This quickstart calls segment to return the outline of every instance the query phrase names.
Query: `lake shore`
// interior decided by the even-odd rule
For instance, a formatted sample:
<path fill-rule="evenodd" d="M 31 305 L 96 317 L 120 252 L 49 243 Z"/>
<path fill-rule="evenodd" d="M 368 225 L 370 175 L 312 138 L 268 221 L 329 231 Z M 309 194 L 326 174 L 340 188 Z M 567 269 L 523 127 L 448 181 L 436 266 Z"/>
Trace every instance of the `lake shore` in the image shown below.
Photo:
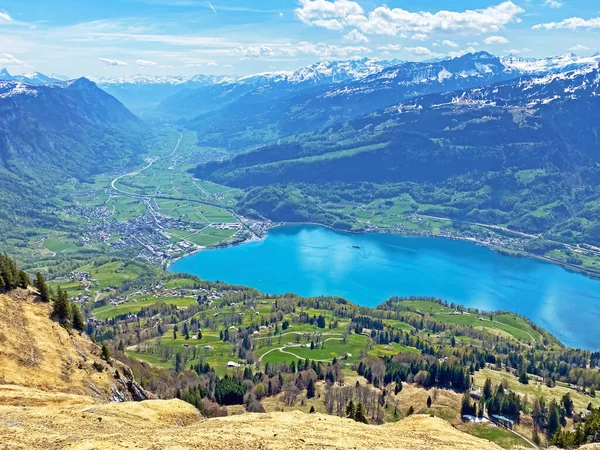
<path fill-rule="evenodd" d="M 238 246 L 266 239 L 269 231 L 278 228 L 290 226 L 316 226 L 324 228 L 337 233 L 355 235 L 378 234 L 386 234 L 410 237 L 424 237 L 469 242 L 485 247 L 505 256 L 535 259 L 559 266 L 568 271 L 577 273 L 591 278 L 600 280 L 600 270 L 595 270 L 582 267 L 543 255 L 534 254 L 529 252 L 491 245 L 487 242 L 478 238 L 447 235 L 448 236 L 437 235 L 432 233 L 402 232 L 387 229 L 359 230 L 341 230 L 328 225 L 315 222 L 278 222 L 266 229 L 266 233 L 259 237 L 252 234 L 252 238 L 233 243 L 211 246 L 200 248 L 167 262 L 166 269 L 169 270 L 171 266 L 180 260 L 194 255 L 199 252 L 208 250 L 223 249 L 234 246 Z"/>
<path fill-rule="evenodd" d="M 268 239 L 244 246 L 230 246 L 222 251 L 201 252 L 170 267 L 171 272 L 190 273 L 203 279 L 253 287 L 260 291 L 275 294 L 293 292 L 305 297 L 324 295 L 342 297 L 360 305 L 373 307 L 394 296 L 420 296 L 442 298 L 447 301 L 484 310 L 508 310 L 524 315 L 552 333 L 567 345 L 595 348 L 596 332 L 592 332 L 597 306 L 600 302 L 598 281 L 561 268 L 550 261 L 512 253 L 508 254 L 519 258 L 508 258 L 505 249 L 492 249 L 471 239 L 428 239 L 423 236 L 401 236 L 397 233 L 354 232 L 348 233 L 316 225 L 279 223 L 268 234 Z M 569 325 L 576 315 L 581 327 L 575 329 Z M 571 309 L 573 304 L 579 305 L 577 310 Z"/>

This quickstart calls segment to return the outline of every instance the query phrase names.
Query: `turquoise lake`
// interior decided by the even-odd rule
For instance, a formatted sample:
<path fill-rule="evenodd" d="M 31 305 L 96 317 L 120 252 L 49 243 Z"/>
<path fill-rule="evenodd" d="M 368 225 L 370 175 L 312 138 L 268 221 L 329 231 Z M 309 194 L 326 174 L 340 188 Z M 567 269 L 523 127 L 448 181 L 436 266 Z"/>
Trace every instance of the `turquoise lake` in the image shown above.
<path fill-rule="evenodd" d="M 429 296 L 489 311 L 506 310 L 524 315 L 552 333 L 568 346 L 594 350 L 600 350 L 600 282 L 535 259 L 508 257 L 469 242 L 432 238 L 407 237 L 385 234 L 356 235 L 336 232 L 321 226 L 283 226 L 272 230 L 265 240 L 227 248 L 202 251 L 178 261 L 170 268 L 171 272 L 191 273 L 204 279 L 254 287 L 266 293 L 279 294 L 293 292 L 302 296 L 333 295 L 344 297 L 360 305 L 373 307 L 393 296 Z"/>

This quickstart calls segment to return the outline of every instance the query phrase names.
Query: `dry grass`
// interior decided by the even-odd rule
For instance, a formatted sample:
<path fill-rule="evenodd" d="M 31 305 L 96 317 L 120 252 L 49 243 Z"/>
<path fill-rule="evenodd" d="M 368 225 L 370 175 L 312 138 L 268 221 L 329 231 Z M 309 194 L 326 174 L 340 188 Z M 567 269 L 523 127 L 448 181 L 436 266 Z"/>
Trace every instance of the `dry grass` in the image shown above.
<path fill-rule="evenodd" d="M 246 414 L 205 420 L 201 419 L 196 410 L 188 404 L 177 400 L 90 406 L 91 399 L 72 395 L 40 393 L 31 388 L 21 388 L 20 395 L 35 399 L 40 395 L 46 399 L 35 406 L 12 406 L 0 405 L 0 448 L 23 449 L 158 449 L 309 449 L 316 448 L 343 449 L 455 449 L 500 449 L 496 445 L 460 432 L 443 420 L 423 415 L 416 415 L 396 423 L 379 426 L 370 426 L 331 416 L 293 412 L 261 414 Z M 0 387 L 0 399 L 6 396 L 5 387 Z M 56 402 L 49 399 L 52 395 L 58 395 Z"/>
<path fill-rule="evenodd" d="M 114 378 L 115 368 L 119 368 L 119 363 L 115 362 L 115 367 L 111 367 L 100 359 L 100 348 L 90 341 L 88 337 L 77 332 L 66 330 L 50 319 L 51 306 L 37 301 L 28 291 L 18 290 L 9 295 L 0 295 L 0 384 L 10 384 L 36 388 L 43 391 L 58 392 L 91 396 L 99 401 L 108 401 L 117 386 Z M 94 366 L 94 362 L 105 368 L 101 373 Z"/>

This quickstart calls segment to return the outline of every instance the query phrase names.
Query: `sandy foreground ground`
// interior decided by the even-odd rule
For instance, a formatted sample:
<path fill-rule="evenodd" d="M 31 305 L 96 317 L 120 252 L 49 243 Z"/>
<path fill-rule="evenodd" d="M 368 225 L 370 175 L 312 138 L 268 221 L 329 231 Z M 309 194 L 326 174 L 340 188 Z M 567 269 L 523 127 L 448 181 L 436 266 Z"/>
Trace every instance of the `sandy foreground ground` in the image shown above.
<path fill-rule="evenodd" d="M 294 449 L 409 449 L 419 450 L 448 449 L 501 449 L 497 445 L 468 435 L 457 430 L 443 420 L 426 416 L 412 416 L 398 423 L 379 426 L 370 426 L 331 416 L 298 412 L 238 415 L 204 420 L 191 405 L 179 400 L 97 404 L 90 397 L 67 394 L 54 394 L 21 387 L 0 385 L 0 449 L 96 449 L 100 450 L 135 449 Z"/>

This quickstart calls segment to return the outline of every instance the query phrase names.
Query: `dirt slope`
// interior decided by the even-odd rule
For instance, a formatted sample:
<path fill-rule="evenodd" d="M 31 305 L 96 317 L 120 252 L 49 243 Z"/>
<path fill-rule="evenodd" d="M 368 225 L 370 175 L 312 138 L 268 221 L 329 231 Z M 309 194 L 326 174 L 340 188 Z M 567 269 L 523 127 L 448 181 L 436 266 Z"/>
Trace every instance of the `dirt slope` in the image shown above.
<path fill-rule="evenodd" d="M 104 364 L 99 357 L 99 348 L 84 336 L 68 332 L 49 320 L 50 306 L 36 302 L 23 291 L 9 296 L 0 295 L 0 449 L 69 449 L 73 450 L 162 449 L 361 449 L 407 449 L 422 450 L 445 449 L 459 450 L 476 449 L 501 449 L 496 445 L 460 432 L 443 420 L 426 416 L 412 416 L 398 423 L 379 426 L 370 426 L 331 416 L 298 412 L 275 412 L 267 414 L 247 414 L 205 420 L 190 404 L 177 400 L 152 400 L 140 402 L 110 403 L 110 399 L 132 398 L 131 384 L 136 384 L 124 375 L 129 369 L 121 365 L 115 368 L 106 366 L 101 373 L 92 364 Z"/>
<path fill-rule="evenodd" d="M 69 449 L 73 450 L 168 449 L 322 449 L 408 449 L 421 450 L 444 449 L 460 450 L 475 449 L 500 449 L 496 445 L 473 437 L 458 431 L 443 420 L 426 416 L 413 416 L 398 423 L 381 426 L 370 426 L 331 416 L 298 412 L 259 414 L 248 414 L 211 419 L 202 419 L 196 410 L 188 404 L 177 400 L 118 403 L 95 405 L 89 397 L 43 393 L 27 388 L 10 388 L 0 385 L 0 449 Z M 21 402 L 26 406 L 15 406 Z"/>
<path fill-rule="evenodd" d="M 45 391 L 70 393 L 90 396 L 99 401 L 119 401 L 148 398 L 144 393 L 133 381 L 129 368 L 116 362 L 112 368 L 100 358 L 100 348 L 86 336 L 76 332 L 69 332 L 50 319 L 51 305 L 37 301 L 35 296 L 24 290 L 16 290 L 7 295 L 0 295 L 0 384 L 11 384 L 28 387 L 33 387 Z"/>

